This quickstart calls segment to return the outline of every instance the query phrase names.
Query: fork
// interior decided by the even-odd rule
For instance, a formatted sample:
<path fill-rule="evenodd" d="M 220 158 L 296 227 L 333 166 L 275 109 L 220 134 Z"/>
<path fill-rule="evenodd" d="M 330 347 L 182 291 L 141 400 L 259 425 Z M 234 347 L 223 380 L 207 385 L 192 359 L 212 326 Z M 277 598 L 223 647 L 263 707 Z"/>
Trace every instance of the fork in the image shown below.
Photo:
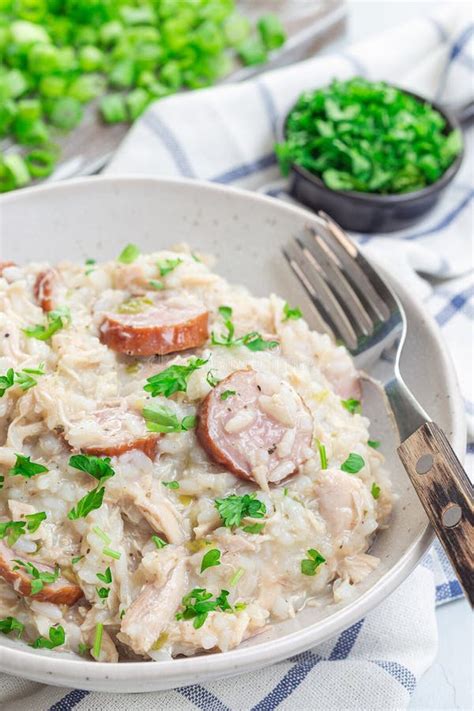
<path fill-rule="evenodd" d="M 354 357 L 373 357 L 388 345 L 398 342 L 392 373 L 384 388 L 396 422 L 400 441 L 397 451 L 435 532 L 446 552 L 472 606 L 474 602 L 474 519 L 473 486 L 442 430 L 426 413 L 404 381 L 400 369 L 400 361 L 407 334 L 407 321 L 404 309 L 396 294 L 375 270 L 344 231 L 326 213 L 320 212 L 316 219 L 319 225 L 317 229 L 309 226 L 283 249 L 284 255 L 309 297 L 326 331 L 343 343 Z"/>

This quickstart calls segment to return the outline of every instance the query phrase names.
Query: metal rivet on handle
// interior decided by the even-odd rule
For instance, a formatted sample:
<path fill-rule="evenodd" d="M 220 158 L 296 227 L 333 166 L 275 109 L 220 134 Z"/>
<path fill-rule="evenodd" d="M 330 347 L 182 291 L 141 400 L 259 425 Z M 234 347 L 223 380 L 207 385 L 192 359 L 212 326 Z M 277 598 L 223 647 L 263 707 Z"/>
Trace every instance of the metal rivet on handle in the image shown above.
<path fill-rule="evenodd" d="M 420 457 L 416 463 L 415 469 L 418 474 L 425 474 L 430 471 L 432 467 L 434 462 L 432 454 L 425 454 Z"/>
<path fill-rule="evenodd" d="M 462 517 L 462 511 L 461 507 L 457 504 L 449 504 L 444 510 L 442 514 L 442 522 L 444 526 L 448 528 L 455 527 L 460 521 Z"/>

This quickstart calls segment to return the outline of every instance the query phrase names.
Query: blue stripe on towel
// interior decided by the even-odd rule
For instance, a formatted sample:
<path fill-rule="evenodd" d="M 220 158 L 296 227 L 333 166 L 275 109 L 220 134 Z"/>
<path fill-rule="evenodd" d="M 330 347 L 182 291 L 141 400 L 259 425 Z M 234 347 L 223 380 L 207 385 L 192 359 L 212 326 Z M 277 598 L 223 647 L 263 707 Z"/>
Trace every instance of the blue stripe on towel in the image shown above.
<path fill-rule="evenodd" d="M 182 147 L 171 130 L 155 112 L 152 110 L 147 112 L 143 116 L 142 121 L 161 141 L 168 150 L 173 158 L 177 168 L 182 176 L 194 178 L 197 177 Z"/>
<path fill-rule="evenodd" d="M 364 622 L 364 618 L 341 633 L 329 657 L 329 661 L 333 661 L 346 659 L 352 650 Z"/>
<path fill-rule="evenodd" d="M 295 690 L 304 680 L 311 671 L 319 662 L 323 661 L 323 658 L 311 652 L 307 652 L 302 654 L 298 655 L 298 661 L 282 678 L 269 694 L 268 694 L 250 710 L 253 711 L 272 711 L 295 691 Z"/>
<path fill-rule="evenodd" d="M 474 295 L 474 285 L 472 285 L 463 291 L 453 296 L 443 308 L 438 313 L 435 317 L 438 325 L 443 326 L 457 313 L 461 311 L 469 319 L 474 319 L 474 315 L 473 311 L 470 307 L 469 301 Z"/>
<path fill-rule="evenodd" d="M 413 673 L 406 667 L 396 662 L 381 660 L 369 660 L 374 664 L 380 667 L 398 682 L 411 694 L 412 694 L 416 687 L 417 680 Z"/>
<path fill-rule="evenodd" d="M 454 43 L 451 49 L 450 56 L 451 61 L 456 59 L 460 55 L 471 36 L 474 32 L 474 24 L 471 24 L 463 30 L 456 41 Z"/>
<path fill-rule="evenodd" d="M 211 181 L 223 184 L 229 184 L 243 178 L 276 165 L 277 161 L 275 154 L 271 153 L 255 161 L 249 163 L 243 164 L 210 179 Z"/>
<path fill-rule="evenodd" d="M 74 689 L 67 694 L 59 701 L 54 704 L 50 707 L 49 711 L 69 711 L 82 701 L 90 692 L 86 690 Z"/>
<path fill-rule="evenodd" d="M 222 703 L 220 699 L 212 693 L 202 686 L 198 684 L 183 687 L 175 690 L 203 711 L 230 711 L 229 707 Z"/>

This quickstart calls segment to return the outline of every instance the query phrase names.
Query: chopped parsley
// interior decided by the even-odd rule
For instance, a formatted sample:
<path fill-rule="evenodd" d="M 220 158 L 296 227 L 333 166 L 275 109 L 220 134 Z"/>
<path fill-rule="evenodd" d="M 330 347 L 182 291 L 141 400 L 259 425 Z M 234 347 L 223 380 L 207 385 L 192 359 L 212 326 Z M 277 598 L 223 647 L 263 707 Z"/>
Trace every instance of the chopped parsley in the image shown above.
<path fill-rule="evenodd" d="M 63 645 L 65 641 L 65 629 L 60 625 L 49 628 L 49 640 L 42 636 L 38 637 L 30 646 L 36 649 L 40 648 L 51 649 Z"/>
<path fill-rule="evenodd" d="M 188 620 L 193 619 L 193 627 L 198 630 L 205 622 L 209 613 L 216 610 L 227 611 L 232 611 L 232 608 L 227 599 L 230 592 L 222 589 L 219 595 L 212 601 L 212 594 L 204 589 L 195 587 L 192 591 L 182 598 L 183 611 L 176 614 L 176 620 Z"/>
<path fill-rule="evenodd" d="M 319 454 L 320 457 L 321 469 L 324 470 L 328 468 L 328 463 L 326 450 L 325 445 L 318 440 L 316 440 Z"/>
<path fill-rule="evenodd" d="M 250 525 L 244 526 L 242 530 L 245 532 L 253 534 L 259 534 L 264 528 L 265 524 L 264 524 L 255 523 Z"/>
<path fill-rule="evenodd" d="M 107 567 L 104 573 L 97 573 L 96 575 L 98 579 L 102 582 L 106 584 L 110 584 L 112 581 L 112 573 L 110 567 Z"/>
<path fill-rule="evenodd" d="M 317 570 L 320 565 L 326 562 L 326 559 L 317 550 L 313 549 L 309 549 L 307 552 L 308 558 L 301 560 L 301 573 L 305 575 L 311 576 L 315 575 Z"/>
<path fill-rule="evenodd" d="M 36 532 L 41 524 L 47 517 L 46 512 L 39 512 L 31 514 L 26 514 L 25 517 L 27 525 L 27 530 L 31 533 Z"/>
<path fill-rule="evenodd" d="M 78 654 L 83 655 L 85 655 L 89 651 L 87 646 L 86 644 L 81 642 L 81 643 L 78 644 Z"/>
<path fill-rule="evenodd" d="M 380 441 L 372 440 L 368 440 L 367 445 L 368 443 L 368 446 L 374 449 L 378 449 L 380 447 L 381 443 Z"/>
<path fill-rule="evenodd" d="M 278 346 L 280 342 L 271 340 L 267 341 L 257 332 L 251 332 L 238 338 L 234 338 L 235 332 L 235 328 L 232 319 L 232 308 L 224 305 L 219 307 L 218 310 L 224 321 L 225 333 L 218 336 L 213 332 L 211 334 L 211 344 L 227 347 L 239 346 L 243 345 L 252 351 L 259 351 L 272 349 Z"/>
<path fill-rule="evenodd" d="M 374 482 L 373 481 L 371 488 L 371 494 L 372 496 L 376 501 L 379 497 L 381 492 L 381 488 Z"/>
<path fill-rule="evenodd" d="M 16 454 L 16 460 L 15 465 L 11 468 L 9 472 L 11 476 L 20 475 L 29 479 L 38 474 L 50 471 L 43 465 L 31 461 L 31 457 L 25 456 L 20 454 Z"/>
<path fill-rule="evenodd" d="M 157 405 L 152 406 L 143 409 L 142 414 L 146 421 L 146 426 L 149 431 L 161 433 L 168 433 L 188 431 L 196 426 L 196 415 L 185 416 L 180 422 L 175 413 L 163 406 Z"/>
<path fill-rule="evenodd" d="M 25 533 L 26 521 L 5 521 L 0 523 L 0 538 L 2 539 L 7 536 L 7 543 L 9 546 L 13 546 L 19 538 L 19 537 Z"/>
<path fill-rule="evenodd" d="M 153 279 L 148 281 L 148 283 L 151 288 L 155 290 L 163 290 L 164 288 L 164 284 L 157 280 Z"/>
<path fill-rule="evenodd" d="M 70 310 L 66 307 L 61 307 L 47 313 L 46 318 L 46 325 L 39 324 L 32 327 L 28 327 L 22 330 L 26 336 L 42 341 L 48 340 L 57 332 L 71 322 Z"/>
<path fill-rule="evenodd" d="M 160 262 L 157 262 L 157 268 L 158 266 L 160 276 L 163 277 L 167 275 L 172 272 L 175 268 L 181 264 L 183 260 L 180 257 L 175 259 L 166 259 Z"/>
<path fill-rule="evenodd" d="M 224 526 L 229 527 L 240 526 L 242 519 L 249 517 L 252 518 L 263 518 L 266 512 L 266 507 L 264 503 L 256 498 L 256 493 L 252 494 L 247 494 L 240 496 L 232 494 L 225 498 L 215 500 L 215 506 L 222 520 Z"/>
<path fill-rule="evenodd" d="M 23 568 L 27 574 L 31 575 L 31 588 L 30 595 L 33 596 L 37 594 L 43 589 L 45 584 L 52 584 L 58 580 L 60 572 L 58 565 L 53 572 L 45 571 L 40 571 L 30 562 L 25 562 L 19 559 L 14 559 L 14 561 L 17 565 L 13 567 L 14 571 Z"/>
<path fill-rule="evenodd" d="M 161 549 L 165 547 L 169 543 L 159 536 L 155 535 L 154 534 L 151 538 L 155 545 L 157 549 Z"/>
<path fill-rule="evenodd" d="M 205 553 L 202 559 L 200 572 L 203 573 L 207 569 L 211 567 L 218 566 L 221 564 L 220 558 L 221 554 L 220 549 L 211 549 Z"/>
<path fill-rule="evenodd" d="M 188 379 L 193 372 L 207 363 L 207 359 L 193 358 L 185 365 L 172 365 L 157 374 L 147 378 L 147 385 L 144 386 L 144 390 L 151 393 L 152 398 L 161 395 L 168 397 L 179 391 L 186 392 Z"/>
<path fill-rule="evenodd" d="M 350 474 L 356 474 L 365 466 L 365 462 L 363 458 L 358 454 L 354 453 L 350 453 L 347 459 L 343 463 L 340 468 L 343 471 Z"/>
<path fill-rule="evenodd" d="M 237 393 L 236 392 L 235 390 L 224 390 L 220 395 L 220 399 L 224 401 L 233 396 Z"/>
<path fill-rule="evenodd" d="M 92 511 L 100 508 L 102 505 L 105 488 L 98 486 L 87 494 L 77 502 L 76 506 L 69 511 L 68 515 L 68 519 L 73 520 L 84 518 Z"/>
<path fill-rule="evenodd" d="M 109 595 L 110 591 L 110 588 L 102 587 L 98 588 L 97 586 L 96 591 L 100 599 L 107 599 Z"/>
<path fill-rule="evenodd" d="M 140 254 L 140 249 L 135 245 L 129 242 L 124 248 L 117 259 L 118 262 L 125 264 L 129 264 L 133 262 L 138 258 Z"/>
<path fill-rule="evenodd" d="M 220 379 L 219 379 L 213 375 L 213 369 L 209 370 L 206 376 L 206 380 L 209 385 L 213 388 L 217 386 L 220 382 Z"/>
<path fill-rule="evenodd" d="M 163 486 L 164 486 L 170 489 L 179 489 L 180 487 L 180 485 L 178 481 L 162 481 Z"/>
<path fill-rule="evenodd" d="M 287 302 L 284 305 L 283 310 L 284 316 L 283 321 L 291 320 L 295 320 L 302 319 L 303 315 L 299 307 L 291 308 Z"/>
<path fill-rule="evenodd" d="M 115 475 L 114 469 L 110 466 L 111 457 L 99 457 L 81 454 L 71 456 L 68 462 L 69 466 L 89 474 L 101 483 L 103 481 Z"/>
<path fill-rule="evenodd" d="M 9 616 L 0 620 L 0 630 L 3 634 L 7 635 L 13 631 L 17 633 L 17 638 L 20 638 L 24 630 L 24 624 L 14 617 Z"/>
<path fill-rule="evenodd" d="M 74 565 L 75 565 L 86 556 L 82 555 L 78 555 L 80 556 L 76 556 L 71 559 L 71 564 Z"/>
<path fill-rule="evenodd" d="M 352 414 L 361 414 L 361 404 L 359 400 L 352 398 L 350 398 L 345 400 L 341 400 L 342 406 Z"/>
<path fill-rule="evenodd" d="M 34 376 L 40 376 L 45 374 L 44 368 L 44 364 L 40 364 L 37 368 L 26 368 L 18 372 L 13 370 L 12 368 L 8 369 L 5 375 L 0 376 L 0 399 L 7 390 L 17 384 L 24 392 L 37 384 L 37 380 Z"/>

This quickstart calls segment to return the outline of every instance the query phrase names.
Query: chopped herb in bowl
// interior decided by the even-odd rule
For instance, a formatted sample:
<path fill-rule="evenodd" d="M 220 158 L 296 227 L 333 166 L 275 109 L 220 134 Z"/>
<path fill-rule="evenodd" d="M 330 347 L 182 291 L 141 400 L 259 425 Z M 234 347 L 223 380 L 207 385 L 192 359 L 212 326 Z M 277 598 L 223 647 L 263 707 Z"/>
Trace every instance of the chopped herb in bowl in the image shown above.
<path fill-rule="evenodd" d="M 406 92 L 382 82 L 370 82 L 360 77 L 345 81 L 334 80 L 330 85 L 301 95 L 286 119 L 284 140 L 275 147 L 282 172 L 287 175 L 292 165 L 300 166 L 321 179 L 328 189 L 392 195 L 418 191 L 437 181 L 451 165 L 462 149 L 462 138 L 459 129 L 447 131 L 447 123 L 442 114 L 429 104 Z"/>

